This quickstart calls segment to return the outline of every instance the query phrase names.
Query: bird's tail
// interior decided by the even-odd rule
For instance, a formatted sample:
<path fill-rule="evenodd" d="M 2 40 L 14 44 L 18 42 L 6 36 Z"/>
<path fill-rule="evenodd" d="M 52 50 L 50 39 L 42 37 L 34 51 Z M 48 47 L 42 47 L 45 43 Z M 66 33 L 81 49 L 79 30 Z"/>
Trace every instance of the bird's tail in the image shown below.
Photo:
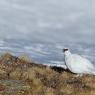
<path fill-rule="evenodd" d="M 95 75 L 95 71 L 91 73 L 93 74 L 94 75 Z"/>
<path fill-rule="evenodd" d="M 90 70 L 90 74 L 95 75 L 95 70 L 91 71 Z"/>

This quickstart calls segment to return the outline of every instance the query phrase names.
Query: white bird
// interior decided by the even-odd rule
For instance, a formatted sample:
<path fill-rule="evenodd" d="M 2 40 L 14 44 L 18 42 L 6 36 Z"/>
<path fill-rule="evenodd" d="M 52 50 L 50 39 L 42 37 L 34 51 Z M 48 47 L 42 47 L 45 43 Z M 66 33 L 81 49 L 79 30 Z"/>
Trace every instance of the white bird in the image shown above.
<path fill-rule="evenodd" d="M 80 74 L 80 75 L 85 74 L 90 74 L 95 75 L 95 70 L 94 66 L 88 59 L 84 58 L 81 56 L 76 54 L 72 54 L 68 49 L 63 49 L 65 61 L 65 64 L 69 70 L 73 73 Z"/>

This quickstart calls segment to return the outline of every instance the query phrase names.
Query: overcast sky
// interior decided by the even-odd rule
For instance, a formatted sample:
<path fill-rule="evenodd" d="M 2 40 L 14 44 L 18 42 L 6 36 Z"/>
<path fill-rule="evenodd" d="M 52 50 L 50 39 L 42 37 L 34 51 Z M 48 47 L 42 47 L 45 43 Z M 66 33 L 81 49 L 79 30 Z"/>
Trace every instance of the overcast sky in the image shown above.
<path fill-rule="evenodd" d="M 64 41 L 69 41 L 76 42 L 74 41 L 84 42 L 88 42 L 92 43 L 95 38 L 95 0 L 0 0 L 0 37 L 1 39 L 8 38 L 22 38 L 34 40 L 33 39 L 39 40 L 52 41 L 59 41 L 57 42 Z"/>

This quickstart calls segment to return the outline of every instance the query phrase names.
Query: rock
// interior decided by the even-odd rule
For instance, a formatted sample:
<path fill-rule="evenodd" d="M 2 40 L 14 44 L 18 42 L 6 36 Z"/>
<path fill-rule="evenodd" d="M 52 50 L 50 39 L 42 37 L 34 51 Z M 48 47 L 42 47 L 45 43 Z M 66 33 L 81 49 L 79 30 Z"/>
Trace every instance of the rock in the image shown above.
<path fill-rule="evenodd" d="M 0 95 L 29 95 L 29 91 L 30 87 L 28 84 L 23 81 L 19 80 L 8 80 L 4 79 L 6 80 L 0 80 Z"/>

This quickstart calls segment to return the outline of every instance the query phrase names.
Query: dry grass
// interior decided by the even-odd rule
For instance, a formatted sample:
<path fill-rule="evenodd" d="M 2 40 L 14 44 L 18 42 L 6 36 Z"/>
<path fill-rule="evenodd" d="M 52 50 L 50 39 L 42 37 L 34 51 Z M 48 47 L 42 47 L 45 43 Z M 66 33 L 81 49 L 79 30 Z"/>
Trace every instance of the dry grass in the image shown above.
<path fill-rule="evenodd" d="M 73 74 L 67 71 L 65 71 L 61 68 L 53 67 L 44 66 L 40 64 L 39 65 L 32 62 L 31 63 L 27 61 L 27 62 L 16 57 L 12 56 L 9 54 L 8 54 L 5 56 L 3 54 L 3 56 L 0 61 L 1 62 L 0 67 L 0 79 L 4 81 L 4 86 L 1 81 L 0 86 L 0 95 L 95 95 L 95 76 L 89 75 L 85 75 L 81 77 L 75 77 L 75 74 Z M 7 86 L 5 80 L 12 81 L 10 80 L 24 81 L 18 84 L 14 81 L 13 89 L 11 93 L 7 93 L 9 92 L 8 89 L 12 87 L 12 85 L 10 81 Z M 7 89 L 5 92 L 5 88 Z M 9 63 L 10 61 L 11 65 Z M 5 58 L 3 57 L 7 57 Z M 5 63 L 6 61 L 6 65 Z M 8 65 L 7 63 L 8 61 Z M 18 63 L 19 61 L 19 65 Z M 21 61 L 21 65 L 20 63 Z M 16 83 L 16 87 L 15 85 Z M 22 85 L 23 83 L 23 87 Z M 14 65 L 15 64 L 17 65 Z"/>
<path fill-rule="evenodd" d="M 19 59 L 20 59 L 27 62 L 31 62 L 32 61 L 30 57 L 25 54 L 21 55 L 20 54 Z"/>

